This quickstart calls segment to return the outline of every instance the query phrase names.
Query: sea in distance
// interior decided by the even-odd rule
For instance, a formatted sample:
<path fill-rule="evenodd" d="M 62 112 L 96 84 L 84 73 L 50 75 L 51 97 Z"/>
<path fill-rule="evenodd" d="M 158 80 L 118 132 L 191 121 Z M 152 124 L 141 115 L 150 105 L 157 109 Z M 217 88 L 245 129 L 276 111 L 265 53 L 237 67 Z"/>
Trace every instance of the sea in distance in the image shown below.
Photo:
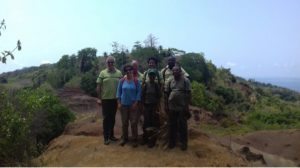
<path fill-rule="evenodd" d="M 279 77 L 263 77 L 254 77 L 249 79 L 254 79 L 256 81 L 268 84 L 268 83 L 274 85 L 290 89 L 299 93 L 300 93 L 300 77 L 298 78 Z"/>

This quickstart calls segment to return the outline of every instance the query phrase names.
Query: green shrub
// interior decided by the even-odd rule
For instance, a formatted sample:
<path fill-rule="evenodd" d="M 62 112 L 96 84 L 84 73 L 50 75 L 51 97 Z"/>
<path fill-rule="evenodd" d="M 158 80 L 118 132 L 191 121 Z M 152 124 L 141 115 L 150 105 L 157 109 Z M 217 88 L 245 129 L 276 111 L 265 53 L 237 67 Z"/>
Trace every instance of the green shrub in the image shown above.
<path fill-rule="evenodd" d="M 14 92 L 9 92 L 6 90 L 0 89 L 0 106 L 1 110 L 0 117 L 0 166 L 29 166 L 31 159 L 41 153 L 46 145 L 54 138 L 62 133 L 66 124 L 74 119 L 74 115 L 65 107 L 61 105 L 57 97 L 56 97 L 49 92 L 42 89 L 35 90 L 25 89 Z"/>
<path fill-rule="evenodd" d="M 219 114 L 223 113 L 223 100 L 219 97 L 215 95 L 207 90 L 205 88 L 204 84 L 193 81 L 192 84 L 192 105 L 193 105 L 204 108 L 205 109 L 211 111 L 215 114 L 219 115 Z"/>
<path fill-rule="evenodd" d="M 192 84 L 192 104 L 199 107 L 205 107 L 206 105 L 206 103 L 207 97 L 205 92 L 205 88 L 204 84 L 193 81 Z"/>
<path fill-rule="evenodd" d="M 97 95 L 96 90 L 97 83 L 96 85 L 97 76 L 90 72 L 86 73 L 81 79 L 80 86 L 80 88 L 83 90 L 88 94 L 92 96 L 96 96 Z"/>
<path fill-rule="evenodd" d="M 216 89 L 215 93 L 218 95 L 223 97 L 225 101 L 226 104 L 228 104 L 232 102 L 233 102 L 234 98 L 234 93 L 233 89 L 229 88 L 225 88 L 225 87 L 220 86 Z"/>
<path fill-rule="evenodd" d="M 266 129 L 289 128 L 297 128 L 299 127 L 300 117 L 300 112 L 298 111 L 288 111 L 284 112 L 259 112 L 251 112 L 247 118 L 247 123 L 251 126 L 257 127 L 257 123 L 264 126 L 262 127 Z"/>

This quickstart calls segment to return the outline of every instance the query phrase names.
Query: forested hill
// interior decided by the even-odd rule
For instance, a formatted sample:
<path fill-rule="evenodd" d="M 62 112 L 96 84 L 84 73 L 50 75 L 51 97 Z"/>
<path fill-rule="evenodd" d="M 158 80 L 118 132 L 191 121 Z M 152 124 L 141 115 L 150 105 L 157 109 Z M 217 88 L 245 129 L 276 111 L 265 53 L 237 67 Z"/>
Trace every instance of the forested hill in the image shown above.
<path fill-rule="evenodd" d="M 216 98 L 213 102 L 222 106 L 234 103 L 241 96 L 242 99 L 246 99 L 250 95 L 257 96 L 262 95 L 271 97 L 274 96 L 282 100 L 295 102 L 299 100 L 300 97 L 298 93 L 288 89 L 269 84 L 262 83 L 251 79 L 250 80 L 246 80 L 231 73 L 230 70 L 222 67 L 218 68 L 213 64 L 211 60 L 206 60 L 203 53 L 187 53 L 184 51 L 173 48 L 165 49 L 161 46 L 157 47 L 144 47 L 138 42 L 136 42 L 131 52 L 120 49 L 118 44 L 113 45 L 113 51 L 112 55 L 116 57 L 116 65 L 120 70 L 122 66 L 134 59 L 140 61 L 140 71 L 143 72 L 147 69 L 147 64 L 146 62 L 149 57 L 156 57 L 159 61 L 159 69 L 163 68 L 166 64 L 166 59 L 171 55 L 176 55 L 178 60 L 184 68 L 190 75 L 191 79 L 194 83 L 194 85 L 199 85 L 204 88 L 205 92 L 209 92 L 210 94 L 204 94 L 207 96 L 211 94 Z M 87 48 L 80 50 L 77 54 L 67 55 L 63 55 L 57 63 L 53 64 L 45 64 L 38 66 L 25 68 L 0 74 L 0 82 L 5 86 L 13 88 L 32 87 L 36 88 L 42 85 L 49 85 L 50 88 L 57 89 L 66 86 L 75 87 L 79 87 L 84 90 L 89 94 L 95 96 L 95 80 L 100 70 L 104 69 L 105 65 L 104 61 L 108 54 L 104 52 L 102 56 L 97 56 L 97 50 L 93 48 Z M 202 106 L 206 106 L 207 103 L 203 102 Z"/>
<path fill-rule="evenodd" d="M 154 45 L 143 46 L 137 41 L 131 51 L 124 50 L 116 44 L 113 45 L 113 53 L 109 54 L 116 58 L 116 66 L 120 69 L 124 64 L 129 63 L 134 59 L 140 62 L 139 68 L 141 72 L 147 69 L 147 59 L 152 56 L 159 60 L 159 69 L 163 68 L 166 64 L 166 59 L 171 55 L 175 55 L 183 67 L 190 75 L 192 83 L 192 105 L 201 108 L 201 111 L 211 114 L 213 121 L 205 123 L 200 128 L 215 131 L 222 130 L 222 133 L 232 132 L 237 133 L 249 132 L 257 130 L 300 128 L 300 94 L 291 90 L 267 84 L 260 83 L 253 80 L 246 80 L 231 73 L 230 69 L 222 68 L 217 68 L 212 61 L 205 59 L 204 53 L 189 53 L 173 48 L 165 49 L 161 46 L 157 47 L 150 47 Z M 96 96 L 96 79 L 100 71 L 105 68 L 105 58 L 109 55 L 104 52 L 101 56 L 97 55 L 97 50 L 93 48 L 80 49 L 77 54 L 67 55 L 63 55 L 57 63 L 53 64 L 46 64 L 5 73 L 0 74 L 0 93 L 1 91 L 0 108 L 6 113 L 1 113 L 0 117 L 1 121 L 0 135 L 6 135 L 0 148 L 9 152 L 0 156 L 0 160 L 11 159 L 11 155 L 17 155 L 18 157 L 26 160 L 26 157 L 35 156 L 42 151 L 49 141 L 60 134 L 63 130 L 66 124 L 75 118 L 68 110 L 61 106 L 55 95 L 57 90 L 63 88 L 79 88 L 91 96 Z M 14 149 L 19 151 L 24 144 L 17 145 L 12 143 L 16 141 L 30 144 L 34 142 L 36 147 L 35 153 L 16 153 Z M 25 140 L 30 135 L 35 140 Z M 8 136 L 12 134 L 20 135 L 16 137 Z M 20 134 L 27 130 L 28 134 Z M 59 117 L 61 120 L 54 120 Z M 43 122 L 49 124 L 45 126 Z M 23 152 L 28 150 L 24 148 Z"/>

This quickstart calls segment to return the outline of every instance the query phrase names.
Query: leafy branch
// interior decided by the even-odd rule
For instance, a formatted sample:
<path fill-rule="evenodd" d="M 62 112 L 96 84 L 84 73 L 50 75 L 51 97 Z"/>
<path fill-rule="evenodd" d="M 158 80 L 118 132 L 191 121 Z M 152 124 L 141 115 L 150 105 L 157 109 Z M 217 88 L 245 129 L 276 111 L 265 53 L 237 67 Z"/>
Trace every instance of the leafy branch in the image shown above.
<path fill-rule="evenodd" d="M 13 50 L 9 51 L 10 50 L 5 50 L 2 52 L 1 53 L 2 56 L 0 56 L 0 62 L 5 63 L 6 63 L 7 57 L 11 57 L 11 59 L 15 59 L 14 58 L 13 52 L 16 50 L 20 51 L 22 47 L 21 48 L 21 43 L 19 39 L 17 42 L 17 44 L 16 46 Z M 3 19 L 0 24 L 0 37 L 1 35 L 1 30 L 5 30 L 6 29 L 5 20 Z"/>

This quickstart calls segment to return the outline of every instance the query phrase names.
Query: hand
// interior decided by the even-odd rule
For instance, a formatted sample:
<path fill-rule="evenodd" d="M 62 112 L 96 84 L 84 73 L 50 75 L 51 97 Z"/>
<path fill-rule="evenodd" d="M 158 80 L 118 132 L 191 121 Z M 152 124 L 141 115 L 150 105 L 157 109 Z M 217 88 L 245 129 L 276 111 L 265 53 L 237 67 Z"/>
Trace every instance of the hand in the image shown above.
<path fill-rule="evenodd" d="M 137 108 L 138 103 L 139 102 L 135 101 L 132 106 L 132 108 L 131 106 L 132 110 L 136 110 Z"/>
<path fill-rule="evenodd" d="M 121 108 L 121 104 L 118 100 L 117 108 L 120 110 Z"/>
<path fill-rule="evenodd" d="M 100 106 L 101 104 L 101 99 L 97 99 L 97 102 Z"/>
<path fill-rule="evenodd" d="M 187 120 L 191 118 L 192 115 L 189 110 L 187 113 L 186 111 L 185 117 Z"/>

